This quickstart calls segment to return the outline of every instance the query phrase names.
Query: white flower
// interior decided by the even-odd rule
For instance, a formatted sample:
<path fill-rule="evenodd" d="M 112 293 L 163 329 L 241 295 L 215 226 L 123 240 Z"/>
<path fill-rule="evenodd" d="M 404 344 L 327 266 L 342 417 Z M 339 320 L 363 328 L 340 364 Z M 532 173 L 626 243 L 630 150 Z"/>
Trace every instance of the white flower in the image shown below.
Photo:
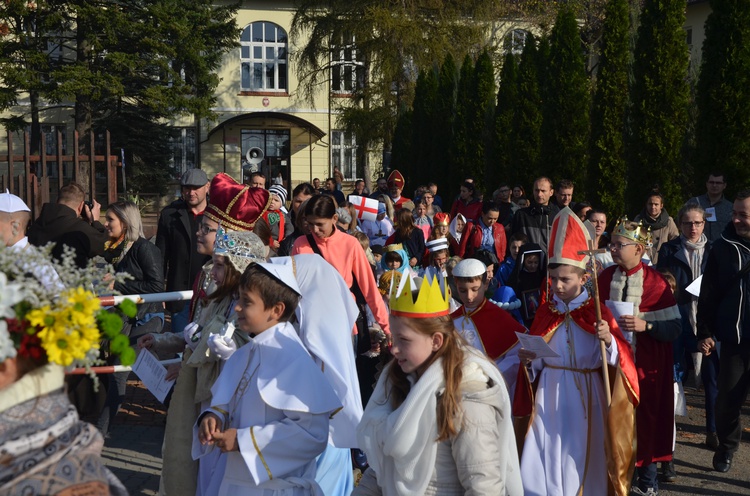
<path fill-rule="evenodd" d="M 14 344 L 10 337 L 7 327 L 7 324 L 5 320 L 0 320 L 0 363 L 1 363 L 8 359 L 16 356 L 17 352 L 15 348 Z"/>
<path fill-rule="evenodd" d="M 24 299 L 25 295 L 22 285 L 13 283 L 9 283 L 5 273 L 0 272 L 0 317 L 5 318 L 11 318 L 15 317 L 15 313 L 12 307 Z"/>

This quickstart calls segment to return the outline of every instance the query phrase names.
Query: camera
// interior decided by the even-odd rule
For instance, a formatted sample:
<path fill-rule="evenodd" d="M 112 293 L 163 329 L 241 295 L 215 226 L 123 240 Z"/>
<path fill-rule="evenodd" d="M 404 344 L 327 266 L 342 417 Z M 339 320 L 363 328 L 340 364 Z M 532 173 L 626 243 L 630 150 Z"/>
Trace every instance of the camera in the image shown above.
<path fill-rule="evenodd" d="M 85 199 L 84 204 L 90 209 L 88 210 L 93 211 L 94 205 L 92 201 L 86 201 Z"/>

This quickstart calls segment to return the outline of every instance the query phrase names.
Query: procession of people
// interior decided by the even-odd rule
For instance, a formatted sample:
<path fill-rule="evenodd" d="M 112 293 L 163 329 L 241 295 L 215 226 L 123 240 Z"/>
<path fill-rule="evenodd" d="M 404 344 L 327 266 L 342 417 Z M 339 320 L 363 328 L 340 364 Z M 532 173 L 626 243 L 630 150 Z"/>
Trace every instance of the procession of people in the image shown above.
<path fill-rule="evenodd" d="M 181 177 L 181 197 L 161 211 L 154 245 L 145 238 L 137 206 L 123 201 L 107 207 L 105 224 L 99 224 L 100 204 L 86 205 L 81 186 L 67 184 L 34 222 L 22 198 L 1 193 L 0 356 L 0 494 L 127 494 L 99 459 L 102 442 L 123 399 L 126 374 L 105 376 L 105 404 L 96 430 L 78 419 L 83 407 L 63 394 L 62 369 L 100 357 L 117 364 L 134 352 L 180 357 L 166 372 L 176 383 L 168 398 L 160 495 L 456 495 L 658 495 L 660 483 L 678 480 L 675 419 L 684 404 L 684 383 L 701 380 L 705 390 L 706 438 L 715 471 L 729 471 L 741 437 L 739 414 L 750 384 L 745 291 L 750 289 L 750 190 L 740 191 L 733 203 L 723 197 L 728 178 L 717 170 L 707 180 L 707 193 L 688 200 L 673 220 L 657 190 L 643 192 L 644 210 L 631 221 L 621 212 L 606 212 L 578 197 L 571 180 L 540 177 L 531 185 L 502 185 L 487 196 L 467 177 L 452 205 L 438 196 L 435 182 L 407 190 L 407 178 L 395 169 L 370 193 L 360 179 L 346 198 L 336 177 L 328 178 L 325 191 L 303 181 L 289 194 L 282 184 L 242 183 L 222 172 L 211 178 L 197 168 Z M 138 307 L 136 315 L 122 319 L 124 339 L 102 344 L 35 316 L 35 310 L 51 314 L 58 294 L 67 289 L 69 265 L 109 272 L 95 289 L 82 280 L 80 290 L 131 295 L 193 289 L 190 301 Z M 59 349 L 44 343 L 54 327 L 60 347 L 80 347 L 87 361 L 61 359 Z M 52 301 L 12 296 L 26 280 L 36 280 Z M 58 450 L 44 450 L 44 439 L 52 439 Z M 50 260 L 29 266 L 29 256 Z M 61 471 L 76 474 L 64 480 L 54 476 Z"/>

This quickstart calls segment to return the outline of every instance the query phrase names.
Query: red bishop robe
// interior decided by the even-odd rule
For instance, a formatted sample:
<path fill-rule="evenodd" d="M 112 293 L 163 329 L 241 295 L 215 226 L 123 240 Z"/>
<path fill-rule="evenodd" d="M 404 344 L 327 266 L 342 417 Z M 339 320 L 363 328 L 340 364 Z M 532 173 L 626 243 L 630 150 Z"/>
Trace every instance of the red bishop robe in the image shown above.
<path fill-rule="evenodd" d="M 673 357 L 672 343 L 659 341 L 645 332 L 634 333 L 635 353 L 635 361 L 640 391 L 641 405 L 636 411 L 638 445 L 637 452 L 637 467 L 655 462 L 668 461 L 672 459 L 673 424 L 674 420 Z M 616 265 L 608 267 L 599 275 L 598 284 L 601 300 L 632 301 L 637 308 L 637 316 L 649 322 L 664 321 L 681 318 L 671 289 L 665 279 L 654 268 L 640 264 L 629 271 L 623 271 Z"/>
<path fill-rule="evenodd" d="M 609 367 L 609 371 L 612 399 L 607 420 L 607 435 L 605 441 L 608 475 L 614 494 L 626 496 L 629 492 L 633 469 L 634 451 L 633 443 L 635 435 L 634 428 L 635 407 L 639 404 L 639 384 L 631 347 L 623 335 L 615 319 L 607 307 L 601 304 L 601 316 L 609 325 L 611 334 L 618 344 L 618 368 Z M 530 334 L 542 336 L 548 343 L 559 328 L 565 323 L 566 315 L 555 308 L 554 300 L 540 305 L 530 330 Z M 517 417 L 528 417 L 533 414 L 534 394 L 525 365 L 520 365 L 513 406 L 513 415 Z M 593 298 L 589 298 L 584 304 L 569 313 L 570 318 L 587 333 L 595 334 L 596 311 Z M 516 435 L 526 435 L 526 426 L 517 427 Z"/>
<path fill-rule="evenodd" d="M 479 306 L 471 312 L 467 313 L 464 305 L 451 314 L 454 321 L 462 317 L 471 321 L 478 334 L 484 349 L 482 350 L 494 361 L 504 356 L 518 341 L 516 332 L 524 333 L 526 329 L 507 312 L 485 298 Z"/>
<path fill-rule="evenodd" d="M 398 211 L 401 210 L 404 204 L 411 201 L 411 199 L 402 196 L 397 200 L 392 200 L 394 211 Z"/>

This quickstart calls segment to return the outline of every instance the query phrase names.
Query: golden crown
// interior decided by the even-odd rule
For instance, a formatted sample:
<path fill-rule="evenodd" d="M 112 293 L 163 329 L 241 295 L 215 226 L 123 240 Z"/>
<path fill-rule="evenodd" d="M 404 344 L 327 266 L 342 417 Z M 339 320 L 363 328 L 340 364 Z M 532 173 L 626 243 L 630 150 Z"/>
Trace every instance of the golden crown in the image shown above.
<path fill-rule="evenodd" d="M 391 315 L 414 318 L 427 318 L 444 316 L 449 314 L 449 304 L 451 297 L 450 289 L 442 276 L 432 271 L 427 271 L 419 284 L 419 290 L 415 298 L 412 286 L 413 282 L 411 277 L 407 276 L 401 277 L 400 283 L 391 285 L 389 305 Z"/>
<path fill-rule="evenodd" d="M 396 244 L 392 244 L 384 246 L 384 253 L 386 253 L 392 251 L 396 251 L 403 250 L 403 244 L 401 243 L 394 243 Z"/>
<path fill-rule="evenodd" d="M 613 236 L 620 236 L 642 244 L 647 247 L 650 247 L 652 243 L 652 237 L 650 229 L 650 226 L 646 226 L 640 221 L 635 228 L 636 229 L 629 230 L 625 227 L 625 223 L 629 222 L 627 216 L 623 216 L 619 220 L 613 232 Z"/>

